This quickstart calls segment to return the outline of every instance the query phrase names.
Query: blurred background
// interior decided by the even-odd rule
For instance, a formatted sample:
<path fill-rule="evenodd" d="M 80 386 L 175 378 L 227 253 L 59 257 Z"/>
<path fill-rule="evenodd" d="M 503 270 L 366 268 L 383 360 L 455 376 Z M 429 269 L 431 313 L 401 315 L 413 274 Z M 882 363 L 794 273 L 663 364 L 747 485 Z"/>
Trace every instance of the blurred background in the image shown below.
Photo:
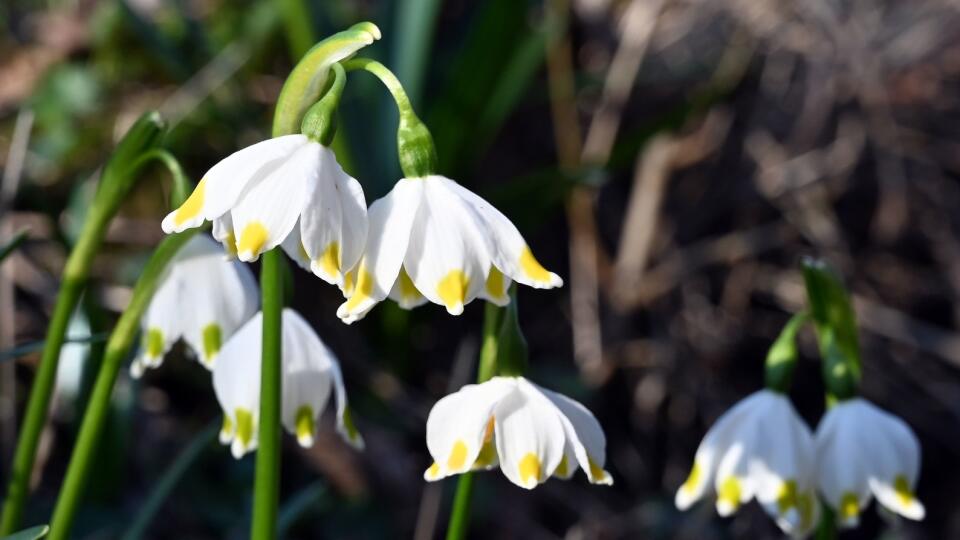
<path fill-rule="evenodd" d="M 803 254 L 827 258 L 848 282 L 861 324 L 865 396 L 909 422 L 923 443 L 923 465 L 918 490 L 928 519 L 891 528 L 870 509 L 851 538 L 960 538 L 960 332 L 960 4 L 954 0 L 545 0 L 270 1 L 180 0 L 7 0 L 0 4 L 0 237 L 28 229 L 29 240 L 4 263 L 0 277 L 0 476 L 5 486 L 12 450 L 64 261 L 95 187 L 97 171 L 120 134 L 146 109 L 158 108 L 173 126 L 166 142 L 195 180 L 224 155 L 268 136 L 273 103 L 292 64 L 314 41 L 364 19 L 377 23 L 385 38 L 364 51 L 395 70 L 436 139 L 443 172 L 489 199 L 517 224 L 545 266 L 565 277 L 564 289 L 520 292 L 521 323 L 531 348 L 531 379 L 583 401 L 605 426 L 613 488 L 590 486 L 581 475 L 525 492 L 496 473 L 481 474 L 475 486 L 472 538 L 588 539 L 663 538 L 778 538 L 780 532 L 754 503 L 730 519 L 718 519 L 709 500 L 682 514 L 673 508 L 673 494 L 685 478 L 700 438 L 723 411 L 761 386 L 764 356 L 780 327 L 806 303 L 797 264 Z M 387 301 L 349 328 L 336 319 L 339 291 L 296 269 L 295 306 L 340 357 L 354 414 L 368 451 L 356 454 L 335 436 L 328 417 L 312 450 L 284 438 L 281 526 L 287 538 L 441 538 L 456 482 L 426 484 L 425 419 L 433 402 L 474 377 L 483 304 L 475 301 L 458 319 L 431 305 L 406 313 Z M 136 382 L 122 374 L 92 483 L 75 529 L 75 538 L 245 538 L 248 525 L 254 459 L 235 460 L 214 439 L 221 418 L 207 371 L 177 348 L 162 367 Z M 27 522 L 45 523 L 63 475 L 105 336 L 130 297 L 131 285 L 162 234 L 158 222 L 168 210 L 169 181 L 159 168 L 146 176 L 112 225 L 63 357 L 52 418 L 42 440 Z M 364 184 L 369 202 L 385 193 L 400 176 L 395 147 L 396 112 L 383 89 L 366 73 L 349 76 L 336 146 L 340 162 Z M 804 332 L 792 399 L 813 428 L 824 411 L 814 336 Z"/>

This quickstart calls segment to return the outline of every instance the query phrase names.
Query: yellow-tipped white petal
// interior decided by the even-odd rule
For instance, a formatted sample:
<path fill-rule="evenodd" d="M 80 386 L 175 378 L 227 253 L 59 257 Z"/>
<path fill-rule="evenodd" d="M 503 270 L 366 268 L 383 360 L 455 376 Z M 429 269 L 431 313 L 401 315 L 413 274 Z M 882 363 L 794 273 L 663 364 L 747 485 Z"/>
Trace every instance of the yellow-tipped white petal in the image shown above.
<path fill-rule="evenodd" d="M 137 359 L 131 364 L 130 373 L 133 378 L 140 378 L 145 369 L 160 367 L 164 356 L 183 333 L 183 321 L 181 316 L 182 298 L 179 272 L 175 265 L 171 265 L 165 273 L 141 320 L 141 349 Z"/>
<path fill-rule="evenodd" d="M 560 394 L 525 381 L 522 384 L 529 393 L 538 393 L 550 401 L 556 408 L 565 432 L 566 446 L 571 450 L 576 461 L 567 463 L 572 467 L 578 464 L 593 484 L 613 485 L 613 478 L 604 468 L 606 456 L 606 440 L 601 426 L 591 412 L 578 402 Z M 569 456 L 571 452 L 567 450 L 564 455 Z"/>
<path fill-rule="evenodd" d="M 298 221 L 281 244 L 281 247 L 288 257 L 294 261 L 299 267 L 308 272 L 312 272 L 310 259 L 304 246 L 302 241 L 300 224 Z"/>
<path fill-rule="evenodd" d="M 199 226 L 205 220 L 213 220 L 221 216 L 232 208 L 249 187 L 257 183 L 275 170 L 283 160 L 306 142 L 306 136 L 297 134 L 269 139 L 240 150 L 223 159 L 207 172 L 184 204 L 164 218 L 161 226 L 166 233 L 178 232 Z"/>
<path fill-rule="evenodd" d="M 497 403 L 515 390 L 515 383 L 511 379 L 495 378 L 484 383 L 467 385 L 456 392 L 448 395 L 437 402 L 431 410 L 427 422 L 427 447 L 435 462 L 424 474 L 425 480 L 432 481 L 471 470 L 476 462 L 487 439 L 490 424 Z"/>
<path fill-rule="evenodd" d="M 535 399 L 527 392 L 515 391 L 502 398 L 494 409 L 495 427 L 495 439 L 501 470 L 511 482 L 526 489 L 532 489 L 549 478 L 556 470 L 564 456 L 565 439 L 564 430 L 559 417 L 546 400 Z"/>
<path fill-rule="evenodd" d="M 225 260 L 232 260 L 237 258 L 236 245 L 236 238 L 233 226 L 232 215 L 228 212 L 213 220 L 212 235 L 214 239 L 222 245 Z"/>
<path fill-rule="evenodd" d="M 477 219 L 485 226 L 486 231 L 485 236 L 490 254 L 494 265 L 507 276 L 520 283 L 537 288 L 550 288 L 562 286 L 563 282 L 559 276 L 546 270 L 537 260 L 516 227 L 508 218 L 482 198 L 452 180 L 441 177 L 445 184 L 460 197 L 468 203 Z"/>
<path fill-rule="evenodd" d="M 241 457 L 246 453 L 256 448 L 257 440 L 260 384 L 262 313 L 258 312 L 237 331 L 221 348 L 220 356 L 213 369 L 213 384 L 215 393 L 221 408 L 230 419 L 234 434 L 231 440 L 231 450 L 235 458 Z"/>
<path fill-rule="evenodd" d="M 366 238 L 368 226 L 365 200 L 359 183 L 343 171 L 337 162 L 334 153 L 329 148 L 321 146 L 320 155 L 320 173 L 318 181 L 309 185 L 307 200 L 301 220 L 301 233 L 305 250 L 311 260 L 311 269 L 317 276 L 331 284 L 342 285 L 343 273 L 355 265 L 362 252 Z"/>
<path fill-rule="evenodd" d="M 319 181 L 321 144 L 314 142 L 305 142 L 267 177 L 249 187 L 231 211 L 237 240 L 237 253 L 240 260 L 247 262 L 257 259 L 261 253 L 277 246 L 285 239 L 299 219 L 308 191 L 308 186 Z"/>
<path fill-rule="evenodd" d="M 401 308 L 409 310 L 429 302 L 417 289 L 415 285 L 405 270 L 401 267 L 399 275 L 392 288 L 389 297 L 396 302 Z"/>
<path fill-rule="evenodd" d="M 483 290 L 490 265 L 490 257 L 482 234 L 463 201 L 446 186 L 442 177 L 428 177 L 420 180 L 424 186 L 424 199 L 413 225 L 403 266 L 421 294 L 434 303 L 444 306 L 451 315 L 461 315 L 465 306 Z"/>
<path fill-rule="evenodd" d="M 188 306 L 181 305 L 177 314 L 184 326 L 183 337 L 205 367 L 211 369 L 222 345 L 231 335 L 257 311 L 259 299 L 258 288 L 255 279 L 247 266 L 235 261 L 224 261 L 220 246 L 206 236 L 198 235 L 191 239 L 182 251 L 186 253 L 175 262 L 183 300 L 188 298 Z"/>
<path fill-rule="evenodd" d="M 374 305 L 387 297 L 397 278 L 408 246 L 413 222 L 421 202 L 423 187 L 419 180 L 402 179 L 386 196 L 374 202 L 368 210 L 369 229 L 364 253 L 355 269 L 356 277 L 349 298 L 338 309 L 337 314 L 340 319 L 349 324 L 363 317 Z"/>
<path fill-rule="evenodd" d="M 499 306 L 504 307 L 510 303 L 509 289 L 512 283 L 511 279 L 503 274 L 497 267 L 492 265 L 489 269 L 485 284 L 479 295 L 480 298 Z"/>

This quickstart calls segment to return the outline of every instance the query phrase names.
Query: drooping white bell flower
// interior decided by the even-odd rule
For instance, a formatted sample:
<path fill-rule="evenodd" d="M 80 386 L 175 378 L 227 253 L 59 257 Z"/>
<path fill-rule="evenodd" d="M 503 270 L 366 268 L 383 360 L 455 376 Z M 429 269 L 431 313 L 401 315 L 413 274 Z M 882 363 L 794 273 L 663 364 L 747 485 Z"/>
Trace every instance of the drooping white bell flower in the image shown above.
<path fill-rule="evenodd" d="M 332 390 L 336 400 L 337 430 L 346 441 L 358 449 L 363 447 L 363 441 L 352 421 L 338 361 L 305 320 L 291 309 L 285 308 L 282 314 L 282 423 L 287 431 L 295 435 L 299 444 L 304 447 L 312 446 L 318 418 L 326 407 Z M 218 400 L 224 412 L 224 421 L 219 440 L 224 444 L 230 444 L 233 456 L 239 458 L 257 447 L 260 398 L 262 328 L 262 311 L 258 313 L 223 346 L 220 359 L 213 373 L 213 385 Z"/>
<path fill-rule="evenodd" d="M 419 178 L 402 178 L 386 196 L 374 202 L 369 209 L 370 231 L 362 259 L 345 289 L 348 300 L 338 308 L 338 316 L 347 324 L 360 319 L 377 303 L 390 296 L 407 309 L 429 301 L 444 306 L 453 316 L 462 313 L 464 306 L 478 296 L 502 306 L 509 302 L 508 290 L 511 280 L 537 288 L 551 288 L 563 285 L 561 278 L 541 266 L 512 222 L 479 196 L 450 179 L 436 175 Z"/>
<path fill-rule="evenodd" d="M 244 261 L 255 261 L 260 254 L 279 245 L 295 260 L 329 283 L 343 285 L 343 273 L 354 266 L 361 257 L 367 234 L 366 203 L 360 183 L 343 171 L 331 149 L 301 133 L 272 138 L 238 151 L 216 164 L 203 178 L 185 203 L 162 221 L 163 230 L 169 233 L 199 226 L 206 220 L 214 221 L 214 237 L 223 243 L 229 253 L 234 254 Z"/>
<path fill-rule="evenodd" d="M 835 511 L 840 524 L 849 527 L 857 526 L 861 512 L 873 495 L 887 509 L 904 517 L 915 520 L 923 519 L 925 512 L 924 506 L 916 497 L 914 491 L 920 469 L 920 448 L 918 440 L 905 422 L 860 398 L 839 401 L 826 414 L 819 424 L 816 434 L 816 457 L 818 465 L 818 487 L 826 501 Z"/>
<path fill-rule="evenodd" d="M 741 505 L 755 498 L 785 532 L 795 537 L 805 537 L 817 523 L 819 509 L 815 494 L 815 469 L 813 437 L 809 428 L 798 415 L 787 397 L 771 390 L 761 390 L 745 398 L 720 417 L 708 432 L 698 448 L 690 475 L 676 493 L 675 505 L 683 511 L 700 499 L 711 484 L 717 492 L 716 509 L 721 516 L 728 516 L 736 512 Z"/>
<path fill-rule="evenodd" d="M 206 235 L 196 235 L 183 246 L 168 266 L 141 321 L 143 342 L 140 353 L 131 364 L 130 371 L 133 378 L 139 378 L 146 368 L 157 368 L 173 344 L 182 338 L 205 367 L 212 369 L 224 342 L 258 310 L 258 286 L 249 268 L 237 262 L 224 259 L 222 249 Z"/>
<path fill-rule="evenodd" d="M 427 445 L 434 462 L 424 473 L 424 479 L 431 481 L 473 470 L 486 470 L 498 466 L 509 480 L 520 487 L 532 489 L 552 476 L 569 479 L 579 465 L 592 483 L 610 485 L 613 479 L 604 468 L 606 443 L 604 433 L 594 416 L 578 402 L 536 385 L 521 377 L 494 377 L 485 383 L 468 385 L 436 402 L 427 420 Z"/>

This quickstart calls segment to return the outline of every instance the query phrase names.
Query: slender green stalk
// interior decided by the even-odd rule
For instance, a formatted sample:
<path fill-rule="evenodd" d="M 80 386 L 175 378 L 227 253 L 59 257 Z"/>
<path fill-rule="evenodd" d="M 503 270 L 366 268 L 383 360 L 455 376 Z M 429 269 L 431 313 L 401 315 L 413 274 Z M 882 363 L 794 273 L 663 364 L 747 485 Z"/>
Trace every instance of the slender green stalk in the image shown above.
<path fill-rule="evenodd" d="M 171 208 L 177 208 L 182 205 L 192 191 L 192 187 L 188 178 L 177 159 L 169 151 L 162 148 L 157 148 L 143 154 L 134 165 L 134 170 L 138 172 L 149 162 L 154 160 L 158 161 L 167 168 L 170 173 L 172 178 L 171 201 Z"/>
<path fill-rule="evenodd" d="M 482 383 L 493 377 L 497 372 L 497 366 L 498 346 L 501 324 L 505 310 L 491 303 L 485 303 L 482 343 L 478 365 L 477 382 Z M 459 476 L 446 538 L 450 540 L 460 540 L 466 537 L 469 526 L 472 491 L 474 481 L 473 473 L 469 472 Z"/>
<path fill-rule="evenodd" d="M 283 256 L 277 248 L 262 255 L 261 280 L 263 322 L 260 407 L 252 521 L 251 526 L 251 539 L 256 540 L 276 539 L 279 495 L 281 424 L 281 379 L 282 333 L 281 318 L 283 303 Z"/>
<path fill-rule="evenodd" d="M 66 263 L 62 277 L 60 290 L 46 335 L 45 346 L 32 386 L 15 454 L 8 488 L 0 521 L 0 535 L 12 534 L 20 525 L 41 432 L 45 423 L 56 376 L 59 358 L 69 321 L 85 287 L 93 260 L 105 235 L 108 224 L 135 181 L 137 167 L 132 166 L 135 159 L 158 143 L 163 131 L 163 123 L 157 113 L 147 113 L 136 123 L 118 145 L 103 171 L 97 193 L 78 240 Z"/>
<path fill-rule="evenodd" d="M 146 309 L 168 264 L 180 249 L 200 229 L 192 229 L 166 238 L 156 249 L 137 282 L 130 303 L 119 319 L 107 344 L 102 366 L 98 374 L 65 477 L 50 523 L 51 529 L 49 536 L 51 540 L 68 539 L 71 526 L 78 508 L 86 481 L 86 476 L 97 450 L 97 445 L 109 411 L 112 392 L 118 374 L 136 340 L 142 315 Z"/>

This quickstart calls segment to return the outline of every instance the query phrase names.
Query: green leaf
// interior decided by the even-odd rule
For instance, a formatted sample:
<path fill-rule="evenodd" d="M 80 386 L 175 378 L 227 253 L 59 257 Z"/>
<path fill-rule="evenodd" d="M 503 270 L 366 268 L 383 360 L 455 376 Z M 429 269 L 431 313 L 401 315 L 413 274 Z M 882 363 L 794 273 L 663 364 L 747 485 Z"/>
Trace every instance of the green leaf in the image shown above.
<path fill-rule="evenodd" d="M 785 393 L 789 390 L 798 357 L 798 352 L 796 342 L 797 334 L 810 318 L 805 312 L 793 316 L 784 327 L 776 340 L 768 351 L 765 368 L 765 379 L 766 387 L 781 393 Z"/>
<path fill-rule="evenodd" d="M 396 22 L 394 26 L 392 64 L 397 77 L 402 83 L 414 107 L 420 107 L 425 70 L 430 52 L 440 0 L 407 0 L 396 5 Z"/>
<path fill-rule="evenodd" d="M 847 399 L 856 395 L 861 375 L 860 350 L 855 315 L 849 296 L 837 276 L 823 261 L 805 257 L 801 264 L 810 306 L 810 313 L 817 331 L 819 346 L 823 363 L 823 376 L 829 392 L 837 399 Z"/>
<path fill-rule="evenodd" d="M 21 230 L 15 234 L 6 244 L 0 246 L 0 263 L 2 263 L 4 259 L 20 246 L 27 238 L 28 234 L 28 230 Z"/>
<path fill-rule="evenodd" d="M 39 540 L 47 536 L 49 529 L 49 525 L 41 525 L 20 531 L 8 536 L 3 537 L 1 540 Z"/>

